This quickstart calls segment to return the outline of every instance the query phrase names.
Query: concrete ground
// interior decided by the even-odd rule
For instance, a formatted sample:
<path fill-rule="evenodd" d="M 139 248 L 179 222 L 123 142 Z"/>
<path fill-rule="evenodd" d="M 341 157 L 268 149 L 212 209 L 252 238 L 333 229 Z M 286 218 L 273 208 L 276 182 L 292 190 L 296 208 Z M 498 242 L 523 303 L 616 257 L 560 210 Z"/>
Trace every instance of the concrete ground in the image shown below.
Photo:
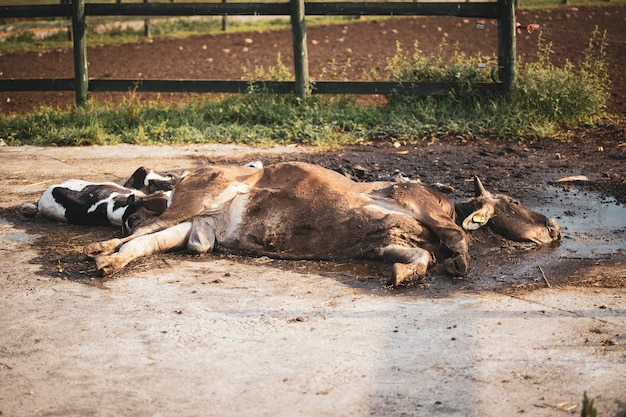
<path fill-rule="evenodd" d="M 584 391 L 593 398 L 601 416 L 615 416 L 626 395 L 626 288 L 554 288 L 505 294 L 456 291 L 447 295 L 415 296 L 396 290 L 370 291 L 309 270 L 287 270 L 266 264 L 264 258 L 244 262 L 236 257 L 171 258 L 154 260 L 154 267 L 108 280 L 100 287 L 43 273 L 36 237 L 5 218 L 0 218 L 0 414 L 4 416 L 379 416 L 506 416 L 524 414 L 535 416 L 579 415 Z M 194 167 L 210 156 L 307 151 L 299 148 L 250 149 L 230 146 L 142 147 L 122 146 L 102 148 L 0 148 L 0 208 L 14 207 L 35 199 L 50 184 L 67 178 L 102 179 L 122 178 L 149 159 L 153 168 Z M 65 225 L 53 225 L 54 233 L 63 233 Z"/>

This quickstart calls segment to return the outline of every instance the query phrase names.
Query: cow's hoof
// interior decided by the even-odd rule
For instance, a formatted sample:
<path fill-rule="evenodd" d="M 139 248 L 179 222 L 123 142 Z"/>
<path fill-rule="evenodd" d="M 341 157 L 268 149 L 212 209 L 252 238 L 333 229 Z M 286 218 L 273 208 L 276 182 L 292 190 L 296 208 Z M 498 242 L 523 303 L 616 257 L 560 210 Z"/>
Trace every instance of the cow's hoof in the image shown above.
<path fill-rule="evenodd" d="M 458 254 L 453 257 L 445 259 L 443 263 L 445 268 L 448 273 L 454 276 L 465 276 L 469 272 L 470 262 L 469 255 L 465 254 Z"/>
<path fill-rule="evenodd" d="M 427 270 L 427 265 L 415 263 L 411 264 L 397 263 L 393 263 L 392 275 L 386 285 L 395 286 L 400 285 L 402 282 L 410 280 L 413 281 L 423 278 L 426 274 Z"/>
<path fill-rule="evenodd" d="M 23 216 L 30 218 L 32 218 L 36 217 L 38 211 L 38 207 L 36 204 L 30 203 L 26 203 L 21 206 L 20 210 Z"/>
<path fill-rule="evenodd" d="M 108 256 L 99 256 L 94 259 L 96 264 L 96 268 L 101 276 L 105 276 L 113 274 L 117 270 L 111 262 Z"/>
<path fill-rule="evenodd" d="M 115 250 L 122 242 L 118 239 L 113 239 L 108 241 L 91 243 L 84 247 L 83 251 L 85 255 L 92 258 L 103 255 L 107 255 L 115 251 Z"/>

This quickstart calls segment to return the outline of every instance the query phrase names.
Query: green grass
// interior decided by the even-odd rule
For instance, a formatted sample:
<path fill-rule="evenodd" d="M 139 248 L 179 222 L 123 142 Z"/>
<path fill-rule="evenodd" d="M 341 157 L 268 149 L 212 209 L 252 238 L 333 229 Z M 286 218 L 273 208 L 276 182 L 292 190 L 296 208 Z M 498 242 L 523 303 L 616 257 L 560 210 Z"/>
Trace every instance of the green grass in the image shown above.
<path fill-rule="evenodd" d="M 219 98 L 196 99 L 188 102 L 175 104 L 158 101 L 144 103 L 133 95 L 117 104 L 97 103 L 70 109 L 42 108 L 30 114 L 18 116 L 0 115 L 0 138 L 10 145 L 34 144 L 67 146 L 96 144 L 233 143 L 259 146 L 296 143 L 323 147 L 372 141 L 403 141 L 410 143 L 435 140 L 445 137 L 472 139 L 493 137 L 526 141 L 550 138 L 563 138 L 564 129 L 603 120 L 610 89 L 604 54 L 604 37 L 596 31 L 580 63 L 568 62 L 559 68 L 550 61 L 551 45 L 541 42 L 536 63 L 519 64 L 517 85 L 511 96 L 494 95 L 489 97 L 476 91 L 476 83 L 490 79 L 490 65 L 480 69 L 475 63 L 495 61 L 495 57 L 466 56 L 455 48 L 448 54 L 438 53 L 426 56 L 416 44 L 411 51 L 404 51 L 400 45 L 388 64 L 391 79 L 401 81 L 446 81 L 456 84 L 454 92 L 446 96 L 422 97 L 392 95 L 379 105 L 359 105 L 354 96 L 315 96 L 305 99 L 262 91 Z M 279 59 L 274 67 L 246 69 L 246 79 L 262 78 L 280 80 L 294 79 L 290 71 Z M 341 78 L 342 69 L 332 66 L 326 72 L 329 77 Z M 440 56 L 453 56 L 445 62 Z"/>
<path fill-rule="evenodd" d="M 580 412 L 581 417 L 598 417 L 598 413 L 595 407 L 595 400 L 589 398 L 586 391 L 584 393 L 581 414 Z M 616 401 L 619 409 L 615 415 L 611 414 L 615 417 L 626 417 L 626 405 L 620 401 Z"/>

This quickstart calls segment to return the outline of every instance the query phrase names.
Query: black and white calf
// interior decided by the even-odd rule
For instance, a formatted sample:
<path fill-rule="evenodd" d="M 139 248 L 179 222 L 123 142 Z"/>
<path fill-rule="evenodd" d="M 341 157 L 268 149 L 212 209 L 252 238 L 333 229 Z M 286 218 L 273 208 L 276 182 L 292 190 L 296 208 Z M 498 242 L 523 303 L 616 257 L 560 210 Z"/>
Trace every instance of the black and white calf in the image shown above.
<path fill-rule="evenodd" d="M 168 207 L 171 196 L 172 190 L 186 173 L 167 174 L 163 175 L 142 167 L 135 171 L 123 186 L 113 182 L 90 182 L 74 179 L 50 186 L 43 193 L 37 204 L 29 203 L 24 204 L 21 209 L 23 214 L 29 217 L 40 217 L 72 224 L 93 225 L 105 225 L 122 226 L 126 232 L 132 230 L 133 224 L 140 220 L 150 217 L 158 216 Z"/>

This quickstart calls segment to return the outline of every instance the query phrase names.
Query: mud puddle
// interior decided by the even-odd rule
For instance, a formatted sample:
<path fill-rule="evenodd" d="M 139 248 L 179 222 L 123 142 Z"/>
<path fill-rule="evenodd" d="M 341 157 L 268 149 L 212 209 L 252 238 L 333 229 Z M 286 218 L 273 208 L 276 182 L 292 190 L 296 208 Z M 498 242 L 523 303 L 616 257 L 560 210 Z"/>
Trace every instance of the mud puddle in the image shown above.
<path fill-rule="evenodd" d="M 531 208 L 548 216 L 556 218 L 562 230 L 563 239 L 556 254 L 563 257 L 574 254 L 578 257 L 594 258 L 599 257 L 605 257 L 626 250 L 626 206 L 620 204 L 613 198 L 577 188 L 561 188 L 550 186 L 538 196 L 538 200 L 530 204 Z"/>
<path fill-rule="evenodd" d="M 624 283 L 623 267 L 626 263 L 626 207 L 610 197 L 604 197 L 600 194 L 576 188 L 560 188 L 549 186 L 524 199 L 524 205 L 547 216 L 556 218 L 562 230 L 562 240 L 557 244 L 538 247 L 531 244 L 521 244 L 504 240 L 486 230 L 472 235 L 472 269 L 464 281 L 452 284 L 448 278 L 448 287 L 452 287 L 484 291 L 504 291 L 567 285 L 619 287 Z M 446 284 L 434 284 L 432 290 L 446 290 Z"/>

